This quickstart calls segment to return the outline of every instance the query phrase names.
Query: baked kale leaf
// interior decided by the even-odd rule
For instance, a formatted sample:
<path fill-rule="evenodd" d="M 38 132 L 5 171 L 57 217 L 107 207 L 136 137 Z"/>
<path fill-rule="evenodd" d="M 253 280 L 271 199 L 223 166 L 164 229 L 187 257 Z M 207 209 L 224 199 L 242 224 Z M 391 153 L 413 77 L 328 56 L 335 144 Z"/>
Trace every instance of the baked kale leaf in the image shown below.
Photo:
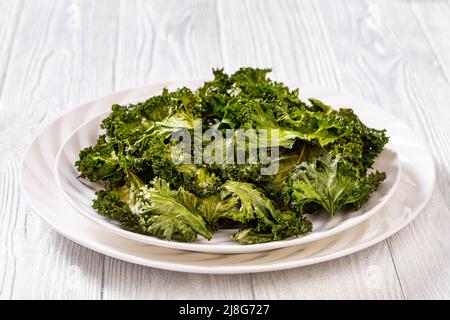
<path fill-rule="evenodd" d="M 247 222 L 247 226 L 238 231 L 233 237 L 238 243 L 245 244 L 260 243 L 278 240 L 294 236 L 299 236 L 312 230 L 312 223 L 301 215 L 296 215 L 290 211 L 282 212 L 276 209 L 273 202 L 251 184 L 229 180 L 222 186 L 223 190 L 221 194 L 234 198 L 238 200 L 238 210 L 232 219 L 236 221 Z"/>
<path fill-rule="evenodd" d="M 176 239 L 186 242 L 193 242 L 199 234 L 207 239 L 212 239 L 212 232 L 206 228 L 206 223 L 202 218 L 197 209 L 198 203 L 198 198 L 194 195 L 184 190 L 182 187 L 177 190 L 172 190 L 167 182 L 158 178 L 155 179 L 150 187 L 145 187 L 140 190 L 139 197 L 148 206 L 148 211 L 151 215 L 147 223 L 149 223 L 145 233 L 169 240 Z"/>
<path fill-rule="evenodd" d="M 308 163 L 302 163 L 294 169 L 288 181 L 284 186 L 283 193 L 290 206 L 298 211 L 302 213 L 307 212 L 309 208 L 317 208 L 317 205 L 325 210 L 330 216 L 334 215 L 336 211 L 346 205 L 359 209 L 369 198 L 370 194 L 376 190 L 381 181 L 385 180 L 385 173 L 376 171 L 366 176 L 362 176 L 352 164 L 348 162 L 340 155 L 334 156 L 328 153 L 315 159 Z"/>
<path fill-rule="evenodd" d="M 184 87 L 173 91 L 165 90 L 141 103 L 125 105 L 113 105 L 111 112 L 101 123 L 102 133 L 95 144 L 80 151 L 79 159 L 75 164 L 82 178 L 103 184 L 104 189 L 97 192 L 92 206 L 98 213 L 118 222 L 127 230 L 170 240 L 189 242 L 201 237 L 211 239 L 217 230 L 230 227 L 238 229 L 232 238 L 239 244 L 251 244 L 279 240 L 302 235 L 312 230 L 312 225 L 305 214 L 323 210 L 332 216 L 342 208 L 360 209 L 385 178 L 385 173 L 373 170 L 374 161 L 389 140 L 385 131 L 367 127 L 350 108 L 336 110 L 317 99 L 300 100 L 298 89 L 292 90 L 282 83 L 267 78 L 271 69 L 242 68 L 230 75 L 221 69 L 213 70 L 214 78 L 194 91 Z M 267 164 L 250 162 L 242 163 L 223 161 L 219 163 L 193 161 L 195 157 L 186 151 L 174 156 L 174 147 L 178 141 L 172 141 L 173 135 L 185 129 L 194 139 L 211 128 L 225 135 L 228 129 L 235 130 L 232 137 L 223 142 L 219 139 L 201 142 L 203 148 L 213 147 L 224 155 L 229 147 L 237 151 L 239 136 L 243 135 L 245 142 L 245 155 L 249 156 L 254 149 L 267 155 L 277 154 L 271 161 L 279 169 L 272 175 L 261 174 Z M 266 130 L 270 137 L 266 140 L 253 141 L 251 129 Z M 203 160 L 211 158 L 203 153 Z M 191 151 L 196 144 L 191 141 Z M 201 123 L 200 132 L 196 126 Z"/>

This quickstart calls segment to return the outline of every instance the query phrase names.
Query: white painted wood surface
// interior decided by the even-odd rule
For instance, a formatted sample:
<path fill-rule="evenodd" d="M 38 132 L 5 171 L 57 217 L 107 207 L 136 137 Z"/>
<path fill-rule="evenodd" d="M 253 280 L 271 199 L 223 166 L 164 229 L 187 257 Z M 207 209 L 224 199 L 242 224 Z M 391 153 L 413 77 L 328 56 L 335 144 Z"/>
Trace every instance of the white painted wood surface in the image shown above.
<path fill-rule="evenodd" d="M 425 1 L 279 0 L 186 1 L 166 0 L 133 1 L 87 0 L 34 1 L 30 0 L 1 0 L 0 5 L 0 152 L 0 299 L 34 298 L 39 299 L 180 299 L 185 298 L 242 299 L 263 298 L 282 299 L 321 298 L 350 299 L 429 299 L 450 298 L 450 111 L 450 2 L 443 0 Z M 348 257 L 309 267 L 270 273 L 224 276 L 177 273 L 138 266 L 102 255 L 82 247 L 59 235 L 32 213 L 19 190 L 19 163 L 25 148 L 37 131 L 58 115 L 76 104 L 116 90 L 163 80 L 208 76 L 212 67 L 224 67 L 229 71 L 247 65 L 273 68 L 273 77 L 334 88 L 374 102 L 401 118 L 424 136 L 434 156 L 438 170 L 438 180 L 433 198 L 419 217 L 406 228 L 386 241 Z"/>

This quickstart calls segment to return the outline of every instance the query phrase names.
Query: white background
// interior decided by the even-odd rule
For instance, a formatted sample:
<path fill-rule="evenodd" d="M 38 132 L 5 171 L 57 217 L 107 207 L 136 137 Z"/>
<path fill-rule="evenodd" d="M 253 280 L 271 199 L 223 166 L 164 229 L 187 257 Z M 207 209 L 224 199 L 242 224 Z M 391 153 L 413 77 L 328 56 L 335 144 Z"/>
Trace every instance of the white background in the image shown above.
<path fill-rule="evenodd" d="M 391 1 L 324 0 L 314 1 L 210 1 L 144 1 L 0 0 L 0 298 L 102 299 L 121 298 L 161 299 L 174 298 L 273 298 L 401 299 L 450 298 L 450 63 L 450 1 L 401 0 Z M 210 76 L 212 67 L 222 67 L 230 73 L 240 66 L 273 67 L 273 78 L 333 88 L 378 104 L 407 123 L 425 138 L 436 162 L 438 179 L 433 198 L 419 217 L 398 234 L 375 246 L 345 258 L 304 268 L 270 273 L 225 276 L 185 274 L 142 267 L 108 257 L 84 248 L 59 235 L 33 213 L 23 198 L 18 184 L 20 160 L 26 147 L 36 132 L 65 111 L 82 102 L 118 90 L 171 79 L 186 79 Z"/>

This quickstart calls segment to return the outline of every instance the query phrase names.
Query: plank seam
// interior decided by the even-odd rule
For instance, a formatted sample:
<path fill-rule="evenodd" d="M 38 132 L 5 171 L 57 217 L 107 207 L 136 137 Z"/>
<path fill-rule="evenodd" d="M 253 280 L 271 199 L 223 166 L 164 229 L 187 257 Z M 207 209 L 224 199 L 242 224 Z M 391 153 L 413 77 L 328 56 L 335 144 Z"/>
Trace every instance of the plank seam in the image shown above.
<path fill-rule="evenodd" d="M 338 90 L 341 90 L 342 86 L 342 82 L 339 76 L 338 70 L 336 70 L 336 67 L 337 63 L 335 58 L 335 54 L 333 48 L 330 44 L 329 37 L 324 25 L 322 14 L 321 15 L 320 10 L 317 9 L 317 3 L 313 0 L 312 5 L 313 9 L 318 19 L 318 22 L 319 28 L 328 52 L 330 52 L 330 54 L 324 54 L 326 57 L 327 55 L 330 60 L 331 64 L 331 71 L 333 75 L 335 85 L 336 85 Z"/>
<path fill-rule="evenodd" d="M 117 21 L 115 33 L 116 35 L 114 41 L 115 41 L 114 46 L 114 58 L 112 64 L 112 88 L 114 92 L 116 90 L 116 86 L 117 60 L 118 47 L 119 39 L 119 34 L 118 30 L 120 30 L 120 14 L 118 14 L 117 17 Z M 119 2 L 119 13 L 120 11 L 120 7 L 122 2 Z"/>
<path fill-rule="evenodd" d="M 406 300 L 406 295 L 403 289 L 403 286 L 401 281 L 400 278 L 395 261 L 394 257 L 393 256 L 390 243 L 389 238 L 385 240 L 387 247 L 389 251 L 394 268 L 395 273 L 397 277 L 398 281 L 401 291 L 403 299 Z"/>
<path fill-rule="evenodd" d="M 105 276 L 105 262 L 106 258 L 105 255 L 101 255 L 102 257 L 102 266 L 101 270 L 102 272 L 101 277 L 100 294 L 100 300 L 104 300 L 104 294 Z"/>
<path fill-rule="evenodd" d="M 219 4 L 223 2 L 216 1 L 216 12 L 218 28 L 219 45 L 220 49 L 220 55 L 222 63 L 222 68 L 226 69 L 225 68 L 225 66 L 228 66 L 224 53 L 225 44 L 222 25 L 222 20 L 220 12 Z"/>
<path fill-rule="evenodd" d="M 14 208 L 16 201 L 14 194 L 17 191 L 15 190 L 11 192 L 11 188 L 6 191 L 4 199 L 6 199 L 4 207 L 5 211 L 9 211 L 7 223 L 5 231 L 11 230 L 11 232 L 6 232 L 5 243 L 6 252 L 5 267 L 2 278 L 2 282 L 0 288 L 0 295 L 3 292 L 5 285 L 9 259 L 11 259 L 12 269 L 12 284 L 9 293 L 9 299 L 12 299 L 15 286 L 15 282 L 17 270 L 17 259 L 14 253 L 14 231 L 16 230 L 17 220 L 17 215 L 10 213 L 15 211 Z M 7 181 L 14 185 L 15 179 L 15 172 L 17 169 L 14 163 L 8 163 L 6 168 L 7 176 Z M 7 248 L 10 247 L 10 250 Z"/>
<path fill-rule="evenodd" d="M 252 275 L 251 273 L 249 274 L 250 278 L 250 285 L 252 300 L 255 300 L 256 298 L 255 290 L 254 285 L 253 273 Z"/>
<path fill-rule="evenodd" d="M 436 46 L 431 38 L 429 33 L 421 16 L 418 14 L 417 9 L 414 4 L 414 2 L 411 2 L 410 5 L 414 16 L 417 21 L 420 28 L 424 35 L 424 36 L 428 43 L 434 56 L 437 61 L 439 68 L 443 74 L 445 79 L 448 84 L 450 84 L 450 77 L 446 70 L 443 66 L 442 59 L 440 55 L 437 50 Z"/>

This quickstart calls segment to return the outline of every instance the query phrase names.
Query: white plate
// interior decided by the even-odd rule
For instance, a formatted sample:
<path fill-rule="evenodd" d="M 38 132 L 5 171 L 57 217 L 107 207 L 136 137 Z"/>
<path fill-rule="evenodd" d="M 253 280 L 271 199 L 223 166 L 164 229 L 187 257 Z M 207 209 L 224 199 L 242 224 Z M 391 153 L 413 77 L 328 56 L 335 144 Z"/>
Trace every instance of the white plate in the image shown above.
<path fill-rule="evenodd" d="M 387 114 L 384 117 L 382 126 L 388 129 L 391 135 L 391 140 L 397 147 L 402 165 L 402 172 L 399 185 L 392 199 L 384 208 L 360 225 L 328 238 L 307 244 L 257 253 L 228 255 L 182 251 L 148 245 L 113 234 L 79 214 L 63 197 L 57 186 L 53 171 L 58 150 L 70 134 L 83 123 L 102 111 L 103 105 L 87 103 L 73 110 L 56 120 L 39 134 L 27 150 L 22 164 L 21 177 L 21 186 L 28 201 L 36 213 L 57 231 L 75 242 L 102 253 L 123 260 L 147 266 L 176 271 L 202 273 L 218 273 L 222 274 L 273 271 L 309 265 L 338 258 L 366 248 L 383 240 L 407 225 L 420 211 L 431 196 L 435 181 L 435 170 L 433 161 L 428 150 L 415 133 L 397 119 Z M 119 102 L 117 96 L 124 96 L 130 99 L 142 99 L 149 90 L 161 89 L 164 84 L 123 92 L 109 96 L 109 103 Z M 331 98 L 369 109 L 377 109 L 372 105 L 344 95 L 317 89 L 318 95 L 325 92 Z"/>
<path fill-rule="evenodd" d="M 326 238 L 357 225 L 367 219 L 383 207 L 392 196 L 399 181 L 401 169 L 399 158 L 394 146 L 391 142 L 377 159 L 374 168 L 386 172 L 387 178 L 371 196 L 368 202 L 359 211 L 338 211 L 332 219 L 325 213 L 308 215 L 313 224 L 313 231 L 301 237 L 260 244 L 246 245 L 240 245 L 232 240 L 231 236 L 237 230 L 221 230 L 214 233 L 213 239 L 209 241 L 201 237 L 194 242 L 190 243 L 162 240 L 154 237 L 138 234 L 122 229 L 118 223 L 100 215 L 91 207 L 95 194 L 94 190 L 78 179 L 79 173 L 74 165 L 81 149 L 95 144 L 98 136 L 104 132 L 100 129 L 100 123 L 109 113 L 111 106 L 105 103 L 104 110 L 108 110 L 83 124 L 73 133 L 63 145 L 57 157 L 55 169 L 56 179 L 65 197 L 77 210 L 88 218 L 111 231 L 128 238 L 148 244 L 183 250 L 217 253 L 248 253 L 287 247 L 306 243 Z M 374 110 L 361 111 L 368 120 L 367 124 L 380 123 L 380 113 Z M 326 95 L 317 95 L 317 90 L 303 90 L 302 95 L 308 97 L 323 98 L 325 102 L 330 102 Z M 197 81 L 190 81 L 174 84 L 170 87 L 180 86 L 187 86 L 193 88 L 201 84 Z M 159 91 L 148 91 L 149 96 L 159 94 Z M 98 99 L 95 103 L 101 104 L 107 98 Z M 343 107 L 344 105 L 332 105 L 336 107 Z M 119 96 L 120 101 L 125 100 Z"/>

